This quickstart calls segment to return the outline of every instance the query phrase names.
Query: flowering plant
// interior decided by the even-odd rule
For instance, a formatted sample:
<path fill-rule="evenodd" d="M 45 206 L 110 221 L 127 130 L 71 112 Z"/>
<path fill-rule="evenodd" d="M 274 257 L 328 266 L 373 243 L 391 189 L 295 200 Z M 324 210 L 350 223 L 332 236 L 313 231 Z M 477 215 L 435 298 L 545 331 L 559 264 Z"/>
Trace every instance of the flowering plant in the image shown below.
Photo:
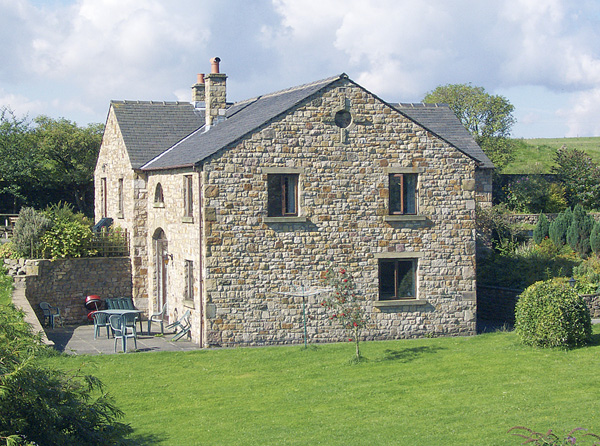
<path fill-rule="evenodd" d="M 338 270 L 331 268 L 326 272 L 325 279 L 329 288 L 332 290 L 328 298 L 320 304 L 331 311 L 329 318 L 330 323 L 336 323 L 340 325 L 351 333 L 350 341 L 354 340 L 356 348 L 356 356 L 355 360 L 359 362 L 361 358 L 359 346 L 359 335 L 361 330 L 366 327 L 367 321 L 364 307 L 358 297 L 352 277 L 344 268 Z"/>
<path fill-rule="evenodd" d="M 600 436 L 588 432 L 584 433 L 587 429 L 580 428 L 576 428 L 565 435 L 561 437 L 553 433 L 551 429 L 545 433 L 536 432 L 526 427 L 520 426 L 516 426 L 508 430 L 509 433 L 515 430 L 523 433 L 513 433 L 513 435 L 520 437 L 526 440 L 523 444 L 545 445 L 552 446 L 581 444 L 576 440 L 579 438 L 588 437 L 592 439 L 600 440 Z M 600 445 L 600 442 L 594 441 L 592 445 Z"/>

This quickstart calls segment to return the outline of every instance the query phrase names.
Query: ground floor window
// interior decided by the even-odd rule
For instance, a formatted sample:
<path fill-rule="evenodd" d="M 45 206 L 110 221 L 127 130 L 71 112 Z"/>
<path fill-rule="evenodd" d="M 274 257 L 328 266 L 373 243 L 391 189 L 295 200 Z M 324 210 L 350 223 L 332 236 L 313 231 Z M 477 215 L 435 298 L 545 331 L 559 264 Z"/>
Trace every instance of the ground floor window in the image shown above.
<path fill-rule="evenodd" d="M 185 292 L 184 298 L 185 300 L 194 301 L 194 286 L 193 265 L 193 261 L 189 260 L 185 260 L 185 269 L 184 273 L 185 287 L 184 294 Z"/>
<path fill-rule="evenodd" d="M 416 299 L 416 279 L 417 259 L 379 259 L 379 300 Z"/>

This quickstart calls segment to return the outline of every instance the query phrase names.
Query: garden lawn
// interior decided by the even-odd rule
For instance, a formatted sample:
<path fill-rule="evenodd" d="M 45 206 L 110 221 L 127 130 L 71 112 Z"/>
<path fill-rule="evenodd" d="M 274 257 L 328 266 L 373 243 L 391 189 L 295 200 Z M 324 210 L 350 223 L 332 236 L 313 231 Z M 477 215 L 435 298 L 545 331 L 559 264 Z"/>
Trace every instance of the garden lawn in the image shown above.
<path fill-rule="evenodd" d="M 519 438 L 506 433 L 509 428 L 519 425 L 545 431 L 550 428 L 565 432 L 580 426 L 600 433 L 600 332 L 596 326 L 593 346 L 569 351 L 536 349 L 520 345 L 515 334 L 504 332 L 471 337 L 426 339 L 361 343 L 366 362 L 349 364 L 355 350 L 352 342 L 304 348 L 297 346 L 209 350 L 180 353 L 141 353 L 98 356 L 64 356 L 45 359 L 53 366 L 71 370 L 83 365 L 85 371 L 101 378 L 134 429 L 139 441 L 160 445 L 513 445 L 522 443 Z"/>

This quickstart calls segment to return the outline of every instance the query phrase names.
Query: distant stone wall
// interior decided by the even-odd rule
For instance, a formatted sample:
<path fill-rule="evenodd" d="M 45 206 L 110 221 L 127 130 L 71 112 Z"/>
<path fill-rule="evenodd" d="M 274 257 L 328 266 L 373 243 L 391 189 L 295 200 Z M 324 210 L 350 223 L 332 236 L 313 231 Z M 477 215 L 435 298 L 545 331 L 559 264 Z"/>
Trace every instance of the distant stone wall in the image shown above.
<path fill-rule="evenodd" d="M 591 316 L 593 318 L 600 318 L 600 294 L 590 294 L 586 295 L 581 295 L 586 302 L 590 310 Z"/>
<path fill-rule="evenodd" d="M 511 223 L 520 224 L 527 224 L 536 225 L 540 214 L 509 214 L 508 218 Z M 557 216 L 559 214 L 545 214 L 545 215 L 549 221 L 553 221 Z M 589 213 L 596 221 L 600 221 L 600 213 Z"/>
<path fill-rule="evenodd" d="M 519 297 L 523 290 L 501 287 L 477 285 L 477 299 L 478 319 L 485 321 L 492 321 L 503 324 L 514 324 L 515 320 L 515 307 Z"/>
<path fill-rule="evenodd" d="M 508 288 L 478 285 L 477 288 L 477 301 L 478 319 L 484 321 L 492 321 L 498 323 L 508 324 L 512 325 L 515 321 L 515 307 L 520 295 L 524 290 Z M 600 318 L 600 294 L 589 294 L 585 295 L 581 295 L 587 304 L 592 318 Z"/>
<path fill-rule="evenodd" d="M 86 322 L 88 310 L 84 307 L 85 297 L 92 294 L 98 295 L 102 298 L 121 297 L 132 297 L 131 264 L 128 257 L 103 258 L 62 259 L 56 260 L 5 260 L 6 265 L 13 276 L 17 286 L 25 288 L 26 296 L 34 310 L 38 313 L 38 318 L 43 317 L 38 303 L 44 301 L 60 309 L 63 322 L 67 324 L 78 324 Z"/>

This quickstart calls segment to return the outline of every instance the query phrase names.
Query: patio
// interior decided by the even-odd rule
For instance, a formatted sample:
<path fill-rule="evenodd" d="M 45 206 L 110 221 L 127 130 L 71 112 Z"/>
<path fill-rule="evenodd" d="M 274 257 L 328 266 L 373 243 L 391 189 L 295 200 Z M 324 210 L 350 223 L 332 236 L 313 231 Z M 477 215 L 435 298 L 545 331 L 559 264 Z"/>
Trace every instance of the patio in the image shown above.
<path fill-rule="evenodd" d="M 112 336 L 109 340 L 106 336 L 106 329 L 102 330 L 101 335 L 94 339 L 94 325 L 86 325 L 57 327 L 53 329 L 46 329 L 46 335 L 48 339 L 54 343 L 54 348 L 61 352 L 77 355 L 88 354 L 92 355 L 101 354 L 115 354 L 114 347 L 115 342 Z M 187 339 L 182 339 L 176 342 L 170 342 L 173 334 L 165 332 L 165 336 L 159 336 L 144 334 L 138 334 L 137 339 L 137 350 L 134 350 L 132 341 L 128 342 L 128 353 L 166 351 L 182 351 L 197 350 L 201 348 L 196 344 Z M 120 340 L 117 345 L 117 353 L 122 353 Z"/>

